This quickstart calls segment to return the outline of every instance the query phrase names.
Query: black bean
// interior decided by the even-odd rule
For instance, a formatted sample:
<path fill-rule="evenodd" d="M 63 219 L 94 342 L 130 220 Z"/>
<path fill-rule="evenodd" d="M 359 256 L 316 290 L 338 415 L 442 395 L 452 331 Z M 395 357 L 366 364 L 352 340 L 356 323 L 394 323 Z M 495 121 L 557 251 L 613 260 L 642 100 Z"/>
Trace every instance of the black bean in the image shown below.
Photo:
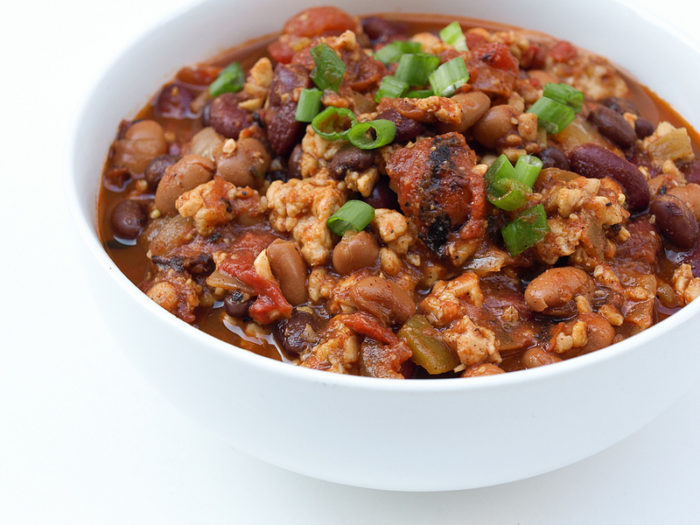
<path fill-rule="evenodd" d="M 601 103 L 603 106 L 607 107 L 620 114 L 627 113 L 639 114 L 637 107 L 630 100 L 618 97 L 609 97 L 602 100 Z"/>
<path fill-rule="evenodd" d="M 166 169 L 171 165 L 178 161 L 179 157 L 175 155 L 166 154 L 153 158 L 148 164 L 144 172 L 144 177 L 150 189 L 155 189 L 158 185 L 158 183 L 164 174 Z"/>
<path fill-rule="evenodd" d="M 229 316 L 241 318 L 247 316 L 249 308 L 253 301 L 248 295 L 239 290 L 235 290 L 224 298 L 224 310 Z"/>
<path fill-rule="evenodd" d="M 302 178 L 301 169 L 300 165 L 303 152 L 302 149 L 301 144 L 297 144 L 294 148 L 289 158 L 288 165 L 288 178 L 295 178 L 300 179 Z"/>
<path fill-rule="evenodd" d="M 362 23 L 363 32 L 368 36 L 372 45 L 374 45 L 388 42 L 392 40 L 397 36 L 403 34 L 405 29 L 402 24 L 377 17 L 363 18 Z"/>
<path fill-rule="evenodd" d="M 652 122 L 642 117 L 638 117 L 635 124 L 635 130 L 636 134 L 639 139 L 643 139 L 650 135 L 654 132 L 655 128 Z"/>
<path fill-rule="evenodd" d="M 154 108 L 156 116 L 170 118 L 182 119 L 192 116 L 190 109 L 190 105 L 195 95 L 185 86 L 177 82 L 166 85 L 162 88 L 156 100 Z"/>
<path fill-rule="evenodd" d="M 374 152 L 350 146 L 342 149 L 333 157 L 329 166 L 330 174 L 337 178 L 343 178 L 347 171 L 362 171 L 367 169 L 374 165 Z"/>
<path fill-rule="evenodd" d="M 396 133 L 394 141 L 400 143 L 404 143 L 414 139 L 425 132 L 426 128 L 422 123 L 403 116 L 397 111 L 393 109 L 387 109 L 377 114 L 376 119 L 384 119 L 392 121 L 396 127 Z"/>
<path fill-rule="evenodd" d="M 141 231 L 146 221 L 146 214 L 140 204 L 133 200 L 128 199 L 120 202 L 114 209 L 111 216 L 111 223 L 116 237 L 132 240 L 137 238 Z"/>
<path fill-rule="evenodd" d="M 618 113 L 606 106 L 600 105 L 593 110 L 589 115 L 589 119 L 598 129 L 600 133 L 624 149 L 633 145 L 637 139 L 637 135 L 634 128 Z"/>
<path fill-rule="evenodd" d="M 276 340 L 286 353 L 295 356 L 299 355 L 310 348 L 315 345 L 317 341 L 318 321 L 316 317 L 309 313 L 295 309 L 289 319 L 284 319 L 276 323 L 272 330 Z"/>
<path fill-rule="evenodd" d="M 554 146 L 550 146 L 541 151 L 539 156 L 543 163 L 543 168 L 556 168 L 564 170 L 570 170 L 570 165 L 567 156 L 562 150 Z"/>
<path fill-rule="evenodd" d="M 219 133 L 225 137 L 229 138 L 238 139 L 241 131 L 254 123 L 251 114 L 239 106 L 236 95 L 232 93 L 225 93 L 215 98 L 210 104 L 209 113 L 209 121 L 211 126 Z"/>
<path fill-rule="evenodd" d="M 665 195 L 654 200 L 650 207 L 650 212 L 654 214 L 656 218 L 656 224 L 664 236 L 677 246 L 683 249 L 690 249 L 695 245 L 699 232 L 697 220 L 690 209 L 679 199 L 670 195 Z"/>
<path fill-rule="evenodd" d="M 364 200 L 374 208 L 398 209 L 398 202 L 396 193 L 390 189 L 387 181 L 385 177 L 382 177 L 375 185 L 370 195 L 366 198 Z"/>

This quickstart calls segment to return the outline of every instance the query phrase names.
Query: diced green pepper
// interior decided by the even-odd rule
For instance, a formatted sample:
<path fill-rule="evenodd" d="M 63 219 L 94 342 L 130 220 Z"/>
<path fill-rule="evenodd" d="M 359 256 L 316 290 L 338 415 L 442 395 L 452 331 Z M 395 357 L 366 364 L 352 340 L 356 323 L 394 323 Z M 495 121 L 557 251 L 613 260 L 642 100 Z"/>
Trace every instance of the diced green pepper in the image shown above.
<path fill-rule="evenodd" d="M 441 374 L 453 370 L 461 363 L 455 351 L 439 338 L 439 334 L 423 315 L 415 315 L 409 318 L 398 332 L 398 336 L 404 339 L 413 352 L 412 361 L 424 369 L 431 375 Z"/>

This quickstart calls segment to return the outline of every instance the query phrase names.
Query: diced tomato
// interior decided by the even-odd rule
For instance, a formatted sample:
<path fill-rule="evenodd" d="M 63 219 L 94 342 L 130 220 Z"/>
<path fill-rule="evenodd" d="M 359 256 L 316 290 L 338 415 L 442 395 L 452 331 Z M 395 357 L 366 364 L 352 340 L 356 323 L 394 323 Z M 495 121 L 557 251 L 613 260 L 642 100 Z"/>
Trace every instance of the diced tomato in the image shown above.
<path fill-rule="evenodd" d="M 217 78 L 221 71 L 221 68 L 214 66 L 201 64 L 193 67 L 184 67 L 177 72 L 177 79 L 182 82 L 193 85 L 202 86 L 207 86 L 213 82 Z"/>
<path fill-rule="evenodd" d="M 388 328 L 382 325 L 377 318 L 364 312 L 351 314 L 343 318 L 343 323 L 357 333 L 373 339 L 381 343 L 388 344 L 394 344 L 398 341 L 398 337 Z"/>
<path fill-rule="evenodd" d="M 498 43 L 489 43 L 478 47 L 474 52 L 475 56 L 488 65 L 497 69 L 511 72 L 516 75 L 518 71 L 518 63 L 515 57 L 511 54 L 509 49 L 506 45 Z"/>
<path fill-rule="evenodd" d="M 555 61 L 560 62 L 567 62 L 571 60 L 577 56 L 577 50 L 572 44 L 567 41 L 562 41 L 557 42 L 550 51 L 550 55 Z"/>
<path fill-rule="evenodd" d="M 482 35 L 478 33 L 472 32 L 466 32 L 465 35 L 467 45 L 469 49 L 475 49 L 487 43 L 486 38 Z"/>
<path fill-rule="evenodd" d="M 356 30 L 358 23 L 356 19 L 344 11 L 336 7 L 328 6 L 322 7 L 315 7 L 307 9 L 294 16 L 285 23 L 283 30 L 283 34 L 310 37 L 321 36 L 338 35 L 347 30 Z"/>
<path fill-rule="evenodd" d="M 279 63 L 286 64 L 290 63 L 295 53 L 294 49 L 290 46 L 288 37 L 287 39 L 284 35 L 277 40 L 271 43 L 268 47 L 268 51 L 273 59 L 274 60 Z"/>

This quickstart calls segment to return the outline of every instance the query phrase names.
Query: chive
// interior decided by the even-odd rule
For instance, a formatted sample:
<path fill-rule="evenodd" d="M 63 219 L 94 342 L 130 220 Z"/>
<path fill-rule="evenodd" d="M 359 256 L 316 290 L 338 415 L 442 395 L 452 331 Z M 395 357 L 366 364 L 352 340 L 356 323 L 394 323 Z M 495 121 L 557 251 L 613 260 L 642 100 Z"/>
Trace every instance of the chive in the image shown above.
<path fill-rule="evenodd" d="M 219 75 L 209 86 L 209 92 L 212 97 L 216 97 L 224 93 L 231 92 L 237 92 L 241 90 L 245 81 L 245 76 L 242 68 L 240 64 L 236 62 L 229 65 L 221 71 Z"/>
<path fill-rule="evenodd" d="M 489 202 L 498 208 L 507 211 L 513 211 L 522 208 L 527 202 L 527 196 L 531 193 L 531 189 L 524 184 L 516 180 L 510 178 L 498 179 L 488 187 L 488 198 Z"/>
<path fill-rule="evenodd" d="M 350 128 L 357 123 L 355 116 L 349 109 L 345 108 L 328 107 L 315 116 L 311 122 L 313 130 L 320 136 L 325 139 L 334 141 L 345 138 Z"/>
<path fill-rule="evenodd" d="M 534 156 L 528 155 L 521 155 L 515 165 L 515 174 L 514 179 L 526 185 L 527 187 L 532 188 L 536 181 L 543 166 L 542 160 Z"/>
<path fill-rule="evenodd" d="M 548 133 L 555 134 L 559 133 L 571 123 L 575 118 L 575 112 L 571 107 L 546 97 L 542 97 L 526 111 L 537 115 L 538 119 L 538 125 L 544 128 Z"/>
<path fill-rule="evenodd" d="M 549 230 L 546 214 L 543 205 L 539 204 L 522 212 L 511 222 L 500 229 L 506 246 L 511 255 L 516 256 L 543 239 Z"/>
<path fill-rule="evenodd" d="M 544 87 L 543 94 L 544 96 L 562 104 L 564 104 L 570 107 L 577 113 L 581 111 L 584 100 L 584 97 L 582 92 L 565 83 L 547 83 Z"/>
<path fill-rule="evenodd" d="M 433 91 L 430 89 L 425 89 L 423 90 L 414 90 L 407 92 L 404 96 L 407 98 L 426 98 L 434 95 Z"/>
<path fill-rule="evenodd" d="M 430 76 L 429 79 L 431 87 L 434 93 L 439 96 L 452 96 L 458 88 L 467 83 L 469 79 L 469 73 L 462 57 L 457 57 L 439 66 Z"/>
<path fill-rule="evenodd" d="M 402 55 L 409 53 L 418 53 L 421 51 L 422 47 L 419 42 L 405 41 L 394 41 L 379 49 L 374 55 L 375 58 L 387 65 L 391 63 L 398 62 Z"/>
<path fill-rule="evenodd" d="M 501 154 L 491 165 L 485 175 L 486 182 L 490 185 L 499 180 L 508 178 L 511 179 L 515 178 L 515 170 L 505 154 Z"/>
<path fill-rule="evenodd" d="M 375 149 L 391 143 L 394 139 L 396 134 L 396 125 L 391 121 L 382 119 L 371 121 L 356 124 L 351 128 L 347 134 L 347 138 L 353 146 L 364 150 Z"/>
<path fill-rule="evenodd" d="M 439 34 L 441 39 L 446 43 L 452 46 L 459 51 L 467 51 L 468 49 L 466 42 L 466 39 L 460 25 L 456 20 L 442 29 Z"/>
<path fill-rule="evenodd" d="M 384 97 L 393 98 L 401 97 L 409 87 L 406 82 L 397 79 L 393 76 L 389 75 L 383 78 L 375 96 L 375 101 L 378 102 Z"/>
<path fill-rule="evenodd" d="M 318 88 L 322 90 L 329 89 L 336 91 L 339 89 L 346 70 L 346 66 L 333 49 L 323 42 L 312 48 L 310 52 L 315 64 L 310 76 Z"/>
<path fill-rule="evenodd" d="M 320 112 L 322 92 L 318 89 L 314 88 L 302 89 L 299 99 L 295 115 L 295 120 L 301 122 L 311 122 L 315 116 Z"/>
<path fill-rule="evenodd" d="M 357 200 L 349 200 L 327 220 L 327 227 L 334 233 L 341 236 L 347 231 L 352 229 L 358 232 L 361 231 L 371 222 L 375 215 L 374 208 L 365 202 Z"/>
<path fill-rule="evenodd" d="M 412 86 L 424 86 L 428 81 L 430 75 L 438 66 L 441 60 L 438 56 L 425 53 L 415 53 L 411 54 L 405 54 L 401 56 L 394 76 Z"/>

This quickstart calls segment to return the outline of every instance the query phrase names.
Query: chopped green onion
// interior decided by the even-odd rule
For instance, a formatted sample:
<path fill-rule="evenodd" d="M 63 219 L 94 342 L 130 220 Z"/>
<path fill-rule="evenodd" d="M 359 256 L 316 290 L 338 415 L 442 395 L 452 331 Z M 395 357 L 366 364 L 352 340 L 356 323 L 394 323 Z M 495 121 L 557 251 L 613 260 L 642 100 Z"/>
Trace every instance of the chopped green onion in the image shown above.
<path fill-rule="evenodd" d="M 349 109 L 345 108 L 328 107 L 314 117 L 311 123 L 313 130 L 321 137 L 328 140 L 339 140 L 345 138 L 350 128 L 357 123 L 355 116 Z"/>
<path fill-rule="evenodd" d="M 456 20 L 442 29 L 439 34 L 441 39 L 446 43 L 453 46 L 457 51 L 467 51 L 468 49 L 466 42 L 466 39 L 460 25 Z"/>
<path fill-rule="evenodd" d="M 499 180 L 504 179 L 515 179 L 515 170 L 505 154 L 501 154 L 491 165 L 485 175 L 486 182 L 490 185 Z"/>
<path fill-rule="evenodd" d="M 584 100 L 584 97 L 582 92 L 565 83 L 548 83 L 544 85 L 543 95 L 555 101 L 570 107 L 577 113 L 581 111 Z"/>
<path fill-rule="evenodd" d="M 217 78 L 209 85 L 209 92 L 212 97 L 215 97 L 228 92 L 237 92 L 241 90 L 245 81 L 245 76 L 242 68 L 240 64 L 235 62 L 223 69 Z"/>
<path fill-rule="evenodd" d="M 575 118 L 575 112 L 571 107 L 546 97 L 541 97 L 534 105 L 529 108 L 527 112 L 537 115 L 538 119 L 538 125 L 544 128 L 548 133 L 555 134 L 559 133 L 571 123 Z"/>
<path fill-rule="evenodd" d="M 414 53 L 412 54 L 405 54 L 401 56 L 394 76 L 412 86 L 424 86 L 428 81 L 429 76 L 437 68 L 440 63 L 440 59 L 438 56 L 425 53 Z"/>
<path fill-rule="evenodd" d="M 389 75 L 383 78 L 375 96 L 375 101 L 378 102 L 384 97 L 393 98 L 401 97 L 405 93 L 409 86 L 406 82 L 397 79 L 393 76 Z"/>
<path fill-rule="evenodd" d="M 511 255 L 516 256 L 543 239 L 549 230 L 546 214 L 542 203 L 522 212 L 512 222 L 500 229 L 506 246 Z"/>
<path fill-rule="evenodd" d="M 339 89 L 346 70 L 346 66 L 333 49 L 323 42 L 312 48 L 310 52 L 315 64 L 310 76 L 318 88 L 322 90 L 329 89 L 336 91 Z"/>
<path fill-rule="evenodd" d="M 528 155 L 521 155 L 515 165 L 515 175 L 514 179 L 526 185 L 527 187 L 532 188 L 536 181 L 543 166 L 543 161 L 534 156 Z"/>
<path fill-rule="evenodd" d="M 434 95 L 433 91 L 430 89 L 425 89 L 423 90 L 414 90 L 407 92 L 404 96 L 407 98 L 426 98 Z"/>
<path fill-rule="evenodd" d="M 498 208 L 508 211 L 513 211 L 523 207 L 527 202 L 527 196 L 531 193 L 531 189 L 524 184 L 516 180 L 510 178 L 498 179 L 488 187 L 488 198 L 489 202 Z"/>
<path fill-rule="evenodd" d="M 448 97 L 453 95 L 457 89 L 467 83 L 469 79 L 469 73 L 463 58 L 459 56 L 443 64 L 432 73 L 429 78 L 430 84 L 434 93 L 439 96 L 444 96 Z"/>
<path fill-rule="evenodd" d="M 365 202 L 357 200 L 349 200 L 327 220 L 327 227 L 334 233 L 341 236 L 347 231 L 352 229 L 358 232 L 361 231 L 371 222 L 375 215 L 374 208 Z"/>
<path fill-rule="evenodd" d="M 421 51 L 422 47 L 419 42 L 405 41 L 394 41 L 379 49 L 374 55 L 375 58 L 387 65 L 391 63 L 398 62 L 402 55 L 409 53 L 418 53 Z"/>
<path fill-rule="evenodd" d="M 396 133 L 396 125 L 391 121 L 383 119 L 373 120 L 374 121 L 362 122 L 354 125 L 347 134 L 347 138 L 351 144 L 361 149 L 375 149 L 389 144 L 394 140 Z"/>
<path fill-rule="evenodd" d="M 312 88 L 310 89 L 303 89 L 301 92 L 298 103 L 295 116 L 295 120 L 301 122 L 311 122 L 315 116 L 320 112 L 322 93 L 319 89 Z"/>

